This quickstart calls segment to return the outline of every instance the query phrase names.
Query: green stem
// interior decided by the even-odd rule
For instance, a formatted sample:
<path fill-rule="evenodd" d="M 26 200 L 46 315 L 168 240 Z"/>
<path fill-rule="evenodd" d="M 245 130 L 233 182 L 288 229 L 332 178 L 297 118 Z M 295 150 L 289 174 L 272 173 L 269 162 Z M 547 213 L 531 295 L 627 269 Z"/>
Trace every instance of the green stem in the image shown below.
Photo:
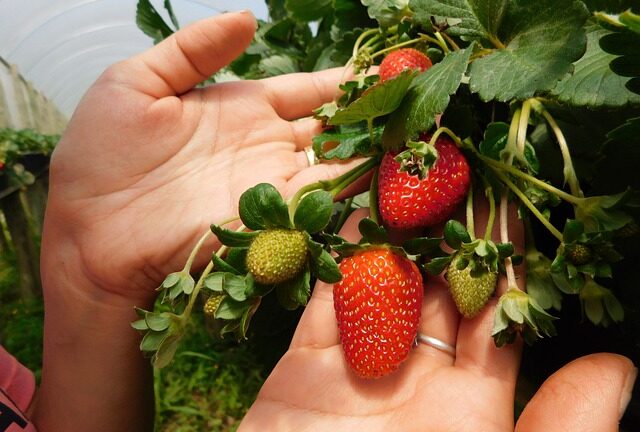
<path fill-rule="evenodd" d="M 194 305 L 200 290 L 204 284 L 204 281 L 213 269 L 214 267 L 214 262 L 211 260 L 205 268 L 199 278 L 195 286 L 193 291 L 190 296 L 189 301 L 182 315 L 186 319 L 190 314 Z M 216 256 L 220 257 L 227 251 L 228 247 L 223 245 L 216 253 Z M 246 228 L 242 225 L 237 231 L 242 231 Z"/>
<path fill-rule="evenodd" d="M 462 147 L 462 142 L 458 136 L 452 131 L 448 128 L 443 126 L 440 126 L 434 133 L 430 140 L 430 145 L 435 145 L 435 143 L 441 134 L 445 133 L 447 135 L 455 142 L 458 147 Z"/>
<path fill-rule="evenodd" d="M 471 185 L 467 196 L 466 207 L 466 222 L 467 230 L 470 236 L 472 241 L 476 239 L 475 233 L 474 212 L 474 198 L 473 185 Z"/>
<path fill-rule="evenodd" d="M 370 214 L 369 218 L 377 224 L 379 223 L 378 204 L 378 198 L 377 194 L 378 188 L 378 179 L 379 171 L 378 167 L 376 167 L 373 174 L 369 191 L 369 202 Z"/>
<path fill-rule="evenodd" d="M 562 233 L 553 226 L 549 221 L 535 206 L 517 186 L 505 175 L 498 169 L 494 169 L 494 171 L 504 184 L 506 184 L 513 192 L 522 202 L 540 221 L 550 232 L 555 237 L 560 241 L 562 241 L 563 237 Z"/>
<path fill-rule="evenodd" d="M 583 197 L 584 196 L 574 169 L 568 145 L 561 129 L 551 114 L 547 110 L 541 102 L 535 99 L 530 99 L 532 108 L 541 113 L 551 128 L 556 138 L 562 155 L 564 166 L 564 174 L 565 180 L 569 185 L 572 195 L 579 197 Z"/>
<path fill-rule="evenodd" d="M 493 194 L 493 190 L 491 186 L 487 185 L 485 189 L 485 195 L 488 199 L 489 205 L 489 213 L 484 236 L 484 240 L 488 241 L 492 239 L 493 228 L 495 221 L 496 210 L 495 199 Z"/>
<path fill-rule="evenodd" d="M 446 55 L 447 54 L 451 52 L 451 51 L 448 46 L 447 43 L 442 36 L 440 32 L 435 32 L 436 39 L 441 43 L 440 45 Z"/>
<path fill-rule="evenodd" d="M 378 160 L 375 158 L 370 158 L 362 164 L 350 171 L 345 175 L 339 177 L 331 181 L 322 182 L 324 185 L 324 189 L 331 193 L 334 198 L 347 187 L 373 168 L 378 164 Z"/>
<path fill-rule="evenodd" d="M 511 166 L 516 151 L 517 143 L 518 132 L 521 115 L 521 110 L 519 107 L 514 113 L 509 129 L 506 147 L 507 151 L 505 154 L 507 155 L 507 159 L 504 161 L 506 165 Z"/>
<path fill-rule="evenodd" d="M 489 40 L 496 48 L 501 49 L 505 49 L 506 47 L 496 36 L 490 35 L 488 38 Z"/>
<path fill-rule="evenodd" d="M 519 158 L 524 159 L 526 140 L 527 131 L 529 118 L 530 118 L 531 106 L 530 99 L 523 102 L 521 109 L 521 113 L 519 121 L 516 144 L 516 154 Z"/>
<path fill-rule="evenodd" d="M 365 39 L 370 35 L 377 33 L 379 31 L 377 28 L 373 28 L 363 32 L 355 41 L 352 53 L 352 58 L 356 58 L 358 55 L 360 48 L 360 46 L 364 40 Z"/>
<path fill-rule="evenodd" d="M 455 51 L 459 51 L 460 49 L 460 48 L 454 40 L 446 33 L 442 33 L 441 35 L 445 38 L 448 43 L 453 49 Z"/>
<path fill-rule="evenodd" d="M 507 172 L 526 181 L 530 182 L 543 189 L 554 194 L 568 202 L 575 205 L 580 205 L 582 198 L 577 197 L 553 186 L 533 176 L 523 172 L 518 169 L 477 153 L 475 154 L 484 162 L 495 169 Z"/>
<path fill-rule="evenodd" d="M 378 164 L 377 158 L 371 158 L 342 175 L 334 179 L 326 181 L 326 180 L 319 181 L 305 186 L 298 190 L 294 196 L 288 201 L 289 213 L 292 220 L 298 205 L 305 194 L 317 190 L 322 190 L 330 192 L 334 198 L 345 188 Z"/>
<path fill-rule="evenodd" d="M 211 230 L 207 230 L 207 231 L 198 241 L 191 252 L 187 260 L 183 269 L 183 272 L 188 273 L 191 271 L 192 264 L 196 257 L 198 252 L 202 247 L 206 240 L 213 234 Z M 221 222 L 218 226 L 223 226 L 236 221 L 239 220 L 239 217 L 235 216 Z"/>
<path fill-rule="evenodd" d="M 345 202 L 345 206 L 341 213 L 340 214 L 335 226 L 334 233 L 338 233 L 341 229 L 349 215 L 353 201 L 353 197 L 349 197 Z"/>
<path fill-rule="evenodd" d="M 419 42 L 424 39 L 421 37 L 402 42 L 389 47 L 387 47 L 383 49 L 372 54 L 371 58 L 375 58 L 400 48 L 415 44 Z"/>
<path fill-rule="evenodd" d="M 500 233 L 501 243 L 507 243 L 511 240 L 509 239 L 508 216 L 508 195 L 506 190 L 504 190 L 501 195 L 500 208 Z M 507 278 L 507 286 L 511 288 L 521 289 L 517 284 L 511 256 L 504 259 L 505 270 Z"/>

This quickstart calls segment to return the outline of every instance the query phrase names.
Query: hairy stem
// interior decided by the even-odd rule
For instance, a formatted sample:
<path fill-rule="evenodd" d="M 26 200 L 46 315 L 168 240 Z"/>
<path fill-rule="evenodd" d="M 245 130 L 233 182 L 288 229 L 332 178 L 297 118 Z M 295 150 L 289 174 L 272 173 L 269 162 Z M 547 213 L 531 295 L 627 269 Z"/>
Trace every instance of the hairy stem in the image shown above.
<path fill-rule="evenodd" d="M 501 243 L 509 243 L 508 216 L 508 194 L 506 190 L 504 190 L 501 195 L 500 206 L 500 233 Z M 513 288 L 520 289 L 516 281 L 515 273 L 511 257 L 508 257 L 504 259 L 505 270 L 507 278 L 507 284 L 509 288 Z"/>
<path fill-rule="evenodd" d="M 517 186 L 505 175 L 499 169 L 494 169 L 494 171 L 504 184 L 512 190 L 513 192 L 522 202 L 540 221 L 550 232 L 555 237 L 560 241 L 562 241 L 563 237 L 561 232 L 554 227 L 549 221 L 535 206 Z"/>
<path fill-rule="evenodd" d="M 183 269 L 183 272 L 188 273 L 191 271 L 192 264 L 196 257 L 199 251 L 202 247 L 206 240 L 213 234 L 211 230 L 207 230 L 207 231 L 198 241 L 191 252 L 187 260 Z M 218 226 L 223 226 L 236 221 L 240 218 L 236 216 L 223 221 Z"/>
<path fill-rule="evenodd" d="M 493 194 L 493 190 L 491 186 L 487 185 L 485 189 L 485 194 L 488 200 L 489 204 L 489 213 L 485 229 L 484 240 L 491 240 L 492 236 L 493 228 L 495 221 L 496 210 L 495 199 Z"/>
<path fill-rule="evenodd" d="M 470 236 L 472 241 L 476 239 L 475 233 L 474 210 L 474 201 L 473 203 L 474 197 L 473 186 L 472 184 L 467 195 L 466 208 L 466 224 L 467 230 Z"/>
<path fill-rule="evenodd" d="M 435 34 L 434 34 L 436 38 L 440 43 L 439 45 L 440 45 L 446 55 L 447 54 L 451 52 L 451 51 L 448 46 L 447 43 L 442 36 L 440 32 L 435 32 Z"/>
<path fill-rule="evenodd" d="M 378 199 L 377 195 L 378 187 L 378 179 L 379 171 L 378 167 L 376 167 L 373 174 L 369 191 L 369 198 L 370 218 L 377 224 L 379 223 L 378 204 Z"/>
<path fill-rule="evenodd" d="M 460 48 L 452 38 L 446 33 L 442 33 L 438 32 L 437 34 L 441 34 L 441 36 L 445 38 L 448 43 L 453 49 L 454 51 L 458 51 L 461 49 Z"/>
<path fill-rule="evenodd" d="M 484 162 L 494 169 L 501 170 L 520 178 L 556 195 L 560 198 L 572 204 L 577 205 L 581 204 L 581 198 L 568 193 L 549 184 L 533 176 L 523 172 L 518 169 L 477 153 L 475 154 Z"/>
<path fill-rule="evenodd" d="M 571 192 L 574 196 L 580 197 L 584 196 L 574 169 L 568 145 L 563 133 L 559 126 L 553 117 L 544 106 L 541 102 L 535 99 L 530 99 L 532 108 L 541 113 L 551 128 L 556 138 L 562 155 L 564 166 L 564 176 L 565 180 L 569 185 Z"/>
<path fill-rule="evenodd" d="M 349 197 L 345 202 L 345 206 L 343 210 L 341 212 L 335 226 L 334 233 L 338 233 L 339 232 L 349 216 L 353 201 L 353 197 Z"/>
<path fill-rule="evenodd" d="M 528 122 L 530 117 L 531 109 L 531 105 L 530 100 L 526 100 L 522 105 L 521 109 L 521 113 L 519 121 L 518 128 L 516 144 L 516 154 L 519 158 L 524 159 L 525 157 L 525 151 Z"/>
<path fill-rule="evenodd" d="M 355 41 L 352 53 L 352 58 L 356 58 L 358 55 L 361 46 L 360 46 L 367 37 L 373 34 L 375 34 L 379 31 L 377 28 L 373 28 L 363 32 Z"/>

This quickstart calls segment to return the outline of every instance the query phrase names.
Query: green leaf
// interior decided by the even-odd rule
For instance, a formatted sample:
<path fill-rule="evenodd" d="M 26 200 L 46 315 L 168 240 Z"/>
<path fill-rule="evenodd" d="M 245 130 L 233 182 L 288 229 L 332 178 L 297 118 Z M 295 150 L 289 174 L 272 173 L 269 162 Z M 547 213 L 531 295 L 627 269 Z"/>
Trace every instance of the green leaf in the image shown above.
<path fill-rule="evenodd" d="M 408 90 L 411 83 L 416 75 L 415 71 L 407 70 L 394 78 L 375 85 L 368 89 L 356 100 L 348 106 L 337 111 L 334 116 L 329 119 L 329 124 L 333 125 L 348 124 L 355 123 L 366 120 L 372 120 L 375 118 L 386 115 L 397 109 Z"/>
<path fill-rule="evenodd" d="M 291 228 L 291 223 L 287 206 L 279 192 L 271 184 L 261 183 L 249 189 L 242 194 L 239 201 L 239 209 L 240 217 L 246 227 L 253 230 L 259 230 L 275 228 Z"/>
<path fill-rule="evenodd" d="M 640 191 L 640 177 L 637 172 L 637 169 L 640 164 L 640 146 L 637 142 L 637 139 L 640 135 L 640 117 L 635 117 L 627 120 L 624 124 L 611 131 L 607 136 L 608 139 L 603 146 L 601 153 L 601 159 L 597 161 L 595 168 L 597 172 L 612 173 L 617 173 L 614 175 L 610 175 L 600 181 L 605 182 L 610 190 L 620 190 L 629 186 Z"/>
<path fill-rule="evenodd" d="M 225 297 L 220 304 L 215 313 L 215 319 L 233 320 L 241 318 L 246 309 L 251 305 L 246 302 L 240 302 L 233 299 L 229 297 Z"/>
<path fill-rule="evenodd" d="M 361 0 L 362 4 L 367 7 L 368 13 L 371 18 L 377 20 L 381 27 L 390 27 L 399 23 L 406 16 L 410 15 L 409 4 L 409 0 Z"/>
<path fill-rule="evenodd" d="M 431 28 L 431 16 L 448 18 L 451 26 L 447 29 L 447 33 L 469 40 L 490 40 L 496 37 L 506 11 L 509 0 L 411 0 L 410 6 L 414 13 L 414 20 L 425 28 Z"/>
<path fill-rule="evenodd" d="M 379 225 L 370 218 L 364 218 L 359 222 L 358 229 L 362 236 L 363 241 L 361 243 L 379 244 L 383 244 L 388 242 L 388 236 L 385 228 Z"/>
<path fill-rule="evenodd" d="M 547 309 L 552 307 L 557 310 L 561 309 L 562 296 L 556 287 L 550 273 L 551 261 L 541 253 L 536 251 L 526 253 L 526 267 L 527 273 L 526 284 L 527 292 L 542 308 Z"/>
<path fill-rule="evenodd" d="M 248 330 L 250 323 L 251 319 L 257 310 L 261 302 L 261 298 L 257 296 L 252 302 L 249 307 L 245 310 L 240 321 L 240 326 L 239 328 L 241 338 L 246 338 L 246 334 Z"/>
<path fill-rule="evenodd" d="M 151 352 L 156 351 L 160 346 L 169 333 L 169 331 L 167 330 L 157 332 L 151 330 L 146 333 L 141 342 L 140 347 L 140 351 Z"/>
<path fill-rule="evenodd" d="M 275 76 L 300 72 L 300 69 L 297 63 L 292 57 L 285 55 L 274 55 L 263 59 L 259 63 L 259 69 L 263 71 L 266 76 Z"/>
<path fill-rule="evenodd" d="M 241 302 L 247 299 L 246 293 L 251 290 L 247 285 L 247 277 L 224 272 L 216 272 L 208 275 L 204 281 L 204 287 L 215 292 L 226 292 L 233 300 Z"/>
<path fill-rule="evenodd" d="M 584 225 L 581 221 L 575 220 L 567 220 L 563 229 L 563 243 L 571 243 L 579 240 L 582 235 L 583 235 L 584 231 Z"/>
<path fill-rule="evenodd" d="M 170 274 L 165 278 L 165 279 L 161 285 L 162 288 L 166 289 L 174 287 L 175 285 L 179 283 L 182 278 L 183 272 L 175 272 Z"/>
<path fill-rule="evenodd" d="M 310 260 L 311 272 L 319 279 L 328 283 L 334 283 L 338 282 L 342 279 L 342 275 L 338 266 L 335 260 L 327 251 L 323 249 L 320 255 L 316 259 Z"/>
<path fill-rule="evenodd" d="M 182 333 L 177 335 L 171 335 L 165 338 L 162 343 L 158 348 L 152 359 L 152 365 L 156 368 L 160 369 L 170 364 L 174 357 L 176 351 L 182 338 Z"/>
<path fill-rule="evenodd" d="M 470 68 L 470 89 L 478 94 L 483 101 L 495 100 L 504 101 L 529 98 L 538 93 L 552 89 L 572 68 L 572 63 L 581 57 L 586 48 L 586 38 L 582 27 L 588 15 L 583 3 L 575 0 L 539 0 L 535 1 L 518 1 L 510 2 L 498 34 L 503 47 L 473 62 Z"/>
<path fill-rule="evenodd" d="M 371 136 L 365 123 L 350 125 L 344 125 L 332 130 L 325 131 L 319 135 L 314 136 L 312 140 L 313 144 L 313 148 L 318 157 L 324 159 L 337 159 L 342 160 L 349 159 L 356 156 L 366 156 L 370 154 L 372 150 Z M 379 125 L 373 127 L 374 144 L 379 142 L 381 137 L 384 126 Z M 325 150 L 326 144 L 337 144 L 332 148 Z"/>
<path fill-rule="evenodd" d="M 447 245 L 453 249 L 459 250 L 462 244 L 471 242 L 471 238 L 465 226 L 459 222 L 455 220 L 450 220 L 445 224 L 444 233 L 444 238 Z"/>
<path fill-rule="evenodd" d="M 156 44 L 173 34 L 174 30 L 169 27 L 154 7 L 149 0 L 139 0 L 137 4 L 136 13 L 136 23 L 139 29 L 143 31 L 148 36 L 152 38 L 155 44 Z"/>
<path fill-rule="evenodd" d="M 617 56 L 606 52 L 600 47 L 599 40 L 612 32 L 593 22 L 589 22 L 586 27 L 587 41 L 587 50 L 583 57 L 574 63 L 574 69 L 573 73 L 559 82 L 552 92 L 561 102 L 576 106 L 586 106 L 594 108 L 603 107 L 618 107 L 633 103 L 640 103 L 640 95 L 630 92 L 625 86 L 628 78 L 623 77 L 611 70 L 610 64 Z"/>
<path fill-rule="evenodd" d="M 171 315 L 168 312 L 152 313 L 151 312 L 146 314 L 145 318 L 144 318 L 148 328 L 154 331 L 162 331 L 168 329 L 172 321 Z"/>
<path fill-rule="evenodd" d="M 443 237 L 428 238 L 426 237 L 421 237 L 419 238 L 413 238 L 406 241 L 402 244 L 403 249 L 408 253 L 412 255 L 425 255 L 430 256 L 434 253 L 441 254 L 442 250 L 440 246 L 443 240 Z"/>
<path fill-rule="evenodd" d="M 633 218 L 627 213 L 620 209 L 624 204 L 625 200 L 632 194 L 629 190 L 615 195 L 595 196 L 581 199 L 575 210 L 576 218 L 585 224 L 585 231 L 613 231 L 621 228 L 633 221 Z"/>
<path fill-rule="evenodd" d="M 425 269 L 429 274 L 433 275 L 437 275 L 443 272 L 445 268 L 447 268 L 451 261 L 454 256 L 446 256 L 440 257 L 433 258 L 430 262 L 425 265 Z"/>
<path fill-rule="evenodd" d="M 179 23 L 176 16 L 175 16 L 172 5 L 170 0 L 164 0 L 164 7 L 168 14 L 172 23 L 176 29 L 179 29 L 180 27 Z"/>
<path fill-rule="evenodd" d="M 276 293 L 280 302 L 285 309 L 293 310 L 300 306 L 304 306 L 307 304 L 310 294 L 310 273 L 309 269 L 305 269 L 293 278 L 281 284 L 276 287 Z"/>
<path fill-rule="evenodd" d="M 484 140 L 480 143 L 479 148 L 480 153 L 495 160 L 502 160 L 501 155 L 507 144 L 510 125 L 503 122 L 492 122 L 487 127 L 484 133 Z"/>
<path fill-rule="evenodd" d="M 443 60 L 422 73 L 418 75 L 398 110 L 391 115 L 382 136 L 382 144 L 385 149 L 398 149 L 402 148 L 406 140 L 415 138 L 421 132 L 426 131 L 434 125 L 436 115 L 444 112 L 450 101 L 450 95 L 456 92 L 465 73 L 470 56 L 473 50 L 473 45 L 465 49 L 448 54 Z"/>
<path fill-rule="evenodd" d="M 210 228 L 212 232 L 213 232 L 221 243 L 227 246 L 234 247 L 249 247 L 254 238 L 259 234 L 256 232 L 244 232 L 229 230 L 216 225 L 211 224 Z"/>
<path fill-rule="evenodd" d="M 296 209 L 294 216 L 294 225 L 300 230 L 313 234 L 323 230 L 329 223 L 333 210 L 333 196 L 327 191 L 318 190 L 310 193 L 304 196 Z"/>
<path fill-rule="evenodd" d="M 243 273 L 240 270 L 234 267 L 221 258 L 216 254 L 212 254 L 212 261 L 214 265 L 213 268 L 217 273 L 219 271 L 239 275 Z"/>
<path fill-rule="evenodd" d="M 285 7 L 288 12 L 294 19 L 306 22 L 314 21 L 319 19 L 331 12 L 332 0 L 285 0 Z"/>

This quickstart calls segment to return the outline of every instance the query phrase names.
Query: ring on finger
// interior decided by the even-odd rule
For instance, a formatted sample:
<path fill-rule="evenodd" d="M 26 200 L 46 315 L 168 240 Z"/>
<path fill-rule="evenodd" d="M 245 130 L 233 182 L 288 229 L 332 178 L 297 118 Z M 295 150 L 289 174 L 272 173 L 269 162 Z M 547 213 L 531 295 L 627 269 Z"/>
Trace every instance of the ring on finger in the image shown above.
<path fill-rule="evenodd" d="M 422 343 L 443 352 L 453 356 L 454 358 L 456 355 L 456 351 L 455 347 L 437 338 L 420 333 L 418 333 L 416 339 L 416 346 L 418 343 Z"/>

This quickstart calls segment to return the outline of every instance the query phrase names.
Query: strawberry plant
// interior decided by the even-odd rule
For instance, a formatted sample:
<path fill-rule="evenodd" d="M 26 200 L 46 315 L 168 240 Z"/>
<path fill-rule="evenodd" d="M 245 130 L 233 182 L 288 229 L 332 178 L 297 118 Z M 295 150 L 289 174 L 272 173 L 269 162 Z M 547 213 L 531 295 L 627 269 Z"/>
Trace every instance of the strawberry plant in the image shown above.
<path fill-rule="evenodd" d="M 322 133 L 313 138 L 313 148 L 320 160 L 364 159 L 361 164 L 342 176 L 307 185 L 286 200 L 271 184 L 255 185 L 240 198 L 237 219 L 211 226 L 182 270 L 167 276 L 159 290 L 160 298 L 154 311 L 142 311 L 134 327 L 145 333 L 141 347 L 159 368 L 169 363 L 200 294 L 207 297 L 205 311 L 221 323 L 221 333 L 246 338 L 251 319 L 265 296 L 274 294 L 283 308 L 294 309 L 307 303 L 315 278 L 333 284 L 337 319 L 347 360 L 360 377 L 377 377 L 393 371 L 406 356 L 418 326 L 423 276 L 444 272 L 461 315 L 468 319 L 478 314 L 493 295 L 498 298 L 492 335 L 498 347 L 522 337 L 528 344 L 556 334 L 563 321 L 577 318 L 564 310 L 579 307 L 578 321 L 585 325 L 620 326 L 626 314 L 628 330 L 640 326 L 637 297 L 632 293 L 633 261 L 637 255 L 638 177 L 640 122 L 639 54 L 640 18 L 629 1 L 538 0 L 460 1 L 454 0 L 318 1 L 268 2 L 272 21 L 262 22 L 248 51 L 210 81 L 259 77 L 340 66 L 353 67 L 355 76 L 337 88 L 337 97 L 312 113 L 325 125 Z M 344 242 L 335 232 L 355 201 L 333 202 L 346 187 L 372 171 L 371 189 L 356 201 L 369 207 L 372 216 L 360 225 L 364 240 L 358 245 Z M 192 278 L 192 259 L 211 234 L 223 243 L 197 281 Z M 166 37 L 173 30 L 142 0 L 137 11 L 147 34 Z M 513 250 L 507 213 L 508 206 L 516 206 L 527 234 L 525 250 Z M 384 313 L 396 317 L 402 308 L 411 318 L 374 326 L 365 337 L 357 333 L 366 318 L 379 323 Z M 489 210 L 483 238 L 476 238 L 474 206 L 483 201 Z M 399 292 L 389 296 L 378 279 L 366 277 L 373 271 L 386 272 Z M 404 231 L 410 238 L 400 244 L 389 244 L 385 229 Z M 514 267 L 526 262 L 527 287 L 517 285 Z M 452 219 L 456 209 L 466 210 L 466 226 Z M 443 237 L 431 237 L 434 225 L 446 222 Z M 508 284 L 504 293 L 496 290 L 497 279 L 504 276 Z M 491 238 L 495 222 L 499 220 L 500 241 Z M 381 352 L 394 353 L 383 360 Z M 383 339 L 392 345 L 380 348 Z"/>

